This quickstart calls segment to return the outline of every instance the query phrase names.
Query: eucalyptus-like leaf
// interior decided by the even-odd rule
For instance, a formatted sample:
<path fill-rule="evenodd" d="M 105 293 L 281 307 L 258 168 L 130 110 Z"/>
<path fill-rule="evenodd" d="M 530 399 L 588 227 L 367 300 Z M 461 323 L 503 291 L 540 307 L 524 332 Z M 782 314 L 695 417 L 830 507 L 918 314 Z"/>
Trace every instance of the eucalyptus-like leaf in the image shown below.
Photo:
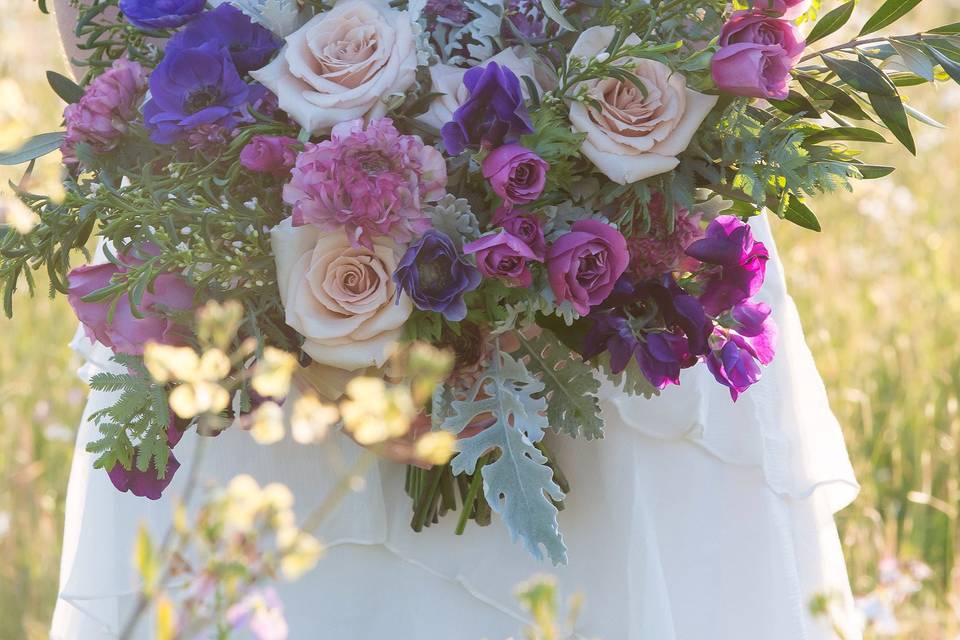
<path fill-rule="evenodd" d="M 848 22 L 853 13 L 856 4 L 855 0 L 849 0 L 849 1 L 825 14 L 815 25 L 806 39 L 806 44 L 809 45 L 836 32 Z"/>
<path fill-rule="evenodd" d="M 871 17 L 860 31 L 860 36 L 876 32 L 895 22 L 915 8 L 922 0 L 887 0 Z"/>
<path fill-rule="evenodd" d="M 20 148 L 6 152 L 0 152 L 0 165 L 10 166 L 25 163 L 45 155 L 59 148 L 65 136 L 65 132 L 51 132 L 34 136 L 27 140 Z"/>

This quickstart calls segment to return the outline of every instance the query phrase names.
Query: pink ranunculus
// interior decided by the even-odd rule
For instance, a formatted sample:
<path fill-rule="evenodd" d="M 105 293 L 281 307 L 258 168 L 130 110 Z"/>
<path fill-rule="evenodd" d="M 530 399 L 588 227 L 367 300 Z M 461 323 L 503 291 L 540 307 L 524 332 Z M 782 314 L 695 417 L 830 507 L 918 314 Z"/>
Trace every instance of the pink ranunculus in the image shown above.
<path fill-rule="evenodd" d="M 735 95 L 771 99 L 785 99 L 789 93 L 790 73 L 802 55 L 805 45 L 802 35 L 795 25 L 786 20 L 771 17 L 759 10 L 735 12 L 722 28 L 719 40 L 720 49 L 714 56 L 711 64 L 713 80 L 720 90 Z"/>
<path fill-rule="evenodd" d="M 193 308 L 194 289 L 179 275 L 166 273 L 156 277 L 151 288 L 144 292 L 139 309 L 142 318 L 136 317 L 131 310 L 128 296 L 124 294 L 117 298 L 111 318 L 110 310 L 113 300 L 109 299 L 93 302 L 84 302 L 82 298 L 109 285 L 114 275 L 124 273 L 127 268 L 111 263 L 77 267 L 70 272 L 68 299 L 89 338 L 97 341 L 118 353 L 141 355 L 147 341 L 153 341 L 168 344 L 182 344 L 186 336 L 186 328 L 165 314 L 165 310 L 188 310 Z"/>
<path fill-rule="evenodd" d="M 524 204 L 532 202 L 538 198 L 543 191 L 549 165 L 535 153 L 519 144 L 513 143 L 501 146 L 490 153 L 483 161 L 482 170 L 484 177 L 488 180 L 493 191 L 509 204 Z"/>
<path fill-rule="evenodd" d="M 506 231 L 522 240 L 534 253 L 537 260 L 542 262 L 546 255 L 546 244 L 540 220 L 533 214 L 525 211 L 512 209 L 505 207 L 499 207 L 496 212 L 492 221 L 492 226 L 500 226 Z"/>
<path fill-rule="evenodd" d="M 487 277 L 500 278 L 506 280 L 510 286 L 527 287 L 532 283 L 532 275 L 526 260 L 538 260 L 533 250 L 521 239 L 506 231 L 501 231 L 495 234 L 484 236 L 472 242 L 465 244 L 463 248 L 465 254 L 475 254 L 478 268 Z"/>
<path fill-rule="evenodd" d="M 255 135 L 240 153 L 239 159 L 242 166 L 251 171 L 261 173 L 280 174 L 287 173 L 294 165 L 297 155 L 294 147 L 299 143 L 296 139 L 284 136 Z"/>
<path fill-rule="evenodd" d="M 64 116 L 67 132 L 61 147 L 64 163 L 77 165 L 76 146 L 81 143 L 88 144 L 95 152 L 102 153 L 112 150 L 128 129 L 130 122 L 137 116 L 139 104 L 147 88 L 147 73 L 138 63 L 121 58 L 115 61 L 112 67 L 92 81 L 79 101 L 65 107 Z"/>
<path fill-rule="evenodd" d="M 423 143 L 418 136 L 400 134 L 388 117 L 369 122 L 365 129 L 362 119 L 343 122 L 333 128 L 330 139 L 316 144 L 309 143 L 297 158 L 291 181 L 283 187 L 283 200 L 293 207 L 293 221 L 295 225 L 311 224 L 324 232 L 343 229 L 354 246 L 373 248 L 373 237 L 386 236 L 399 243 L 406 243 L 430 228 L 430 220 L 422 209 L 423 202 L 434 201 L 444 196 L 447 177 L 445 161 L 439 151 Z"/>
<path fill-rule="evenodd" d="M 625 271 L 629 263 L 629 254 L 626 241 L 620 232 L 614 227 L 598 220 L 588 219 L 575 222 L 567 233 L 559 237 L 548 250 L 546 261 L 550 285 L 558 302 L 570 301 L 576 311 L 582 315 L 589 314 L 590 307 L 601 303 L 609 296 L 617 280 Z"/>
<path fill-rule="evenodd" d="M 753 8 L 772 12 L 784 19 L 791 20 L 795 20 L 807 12 L 812 4 L 812 0 L 754 0 Z"/>

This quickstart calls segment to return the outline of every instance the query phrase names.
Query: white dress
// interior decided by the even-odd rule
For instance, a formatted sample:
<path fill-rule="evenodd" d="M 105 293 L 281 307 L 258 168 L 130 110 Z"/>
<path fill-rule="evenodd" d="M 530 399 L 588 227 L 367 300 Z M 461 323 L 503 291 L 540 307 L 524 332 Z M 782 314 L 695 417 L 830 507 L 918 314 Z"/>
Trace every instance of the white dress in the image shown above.
<path fill-rule="evenodd" d="M 847 640 L 860 638 L 833 514 L 853 500 L 858 490 L 840 431 L 804 338 L 765 217 L 753 221 L 756 236 L 772 251 L 761 299 L 772 306 L 781 331 L 776 359 L 759 383 L 735 403 L 702 365 L 686 371 L 681 384 L 655 399 L 629 398 L 608 385 L 602 395 L 607 437 L 590 443 L 558 438 L 551 445 L 573 487 L 559 520 L 568 546 L 569 565 L 557 568 L 533 560 L 497 520 L 484 529 L 470 523 L 464 536 L 453 535 L 454 515 L 418 534 L 409 529 L 410 503 L 403 490 L 404 468 L 384 460 L 370 472 L 364 490 L 349 497 L 319 533 L 329 550 L 314 570 L 296 582 L 279 585 L 292 639 L 495 640 L 518 636 L 527 618 L 514 597 L 515 586 L 541 572 L 555 575 L 563 595 L 582 594 L 586 603 L 576 625 L 577 637 L 610 640 L 817 640 L 837 637 L 830 624 L 841 628 Z M 172 499 L 183 486 L 196 436 L 188 435 L 176 450 L 183 467 L 160 501 L 153 502 L 115 491 L 103 470 L 94 470 L 84 447 L 95 429 L 86 418 L 80 428 L 67 500 L 60 592 L 51 635 L 56 640 L 116 638 L 134 600 L 137 584 L 131 561 L 134 532 L 145 521 L 159 538 L 170 524 Z M 349 462 L 358 447 L 339 434 L 328 445 L 302 446 L 287 441 L 271 446 L 257 446 L 245 432 L 230 430 L 208 444 L 199 474 L 222 483 L 238 473 L 250 473 L 262 483 L 280 480 L 293 490 L 301 515 L 314 507 L 335 480 L 329 448 Z M 811 616 L 810 601 L 821 594 L 831 599 L 834 620 Z M 104 349 L 87 346 L 88 372 L 103 364 Z M 103 405 L 105 397 L 93 393 L 86 415 Z M 152 638 L 146 626 L 136 637 Z"/>

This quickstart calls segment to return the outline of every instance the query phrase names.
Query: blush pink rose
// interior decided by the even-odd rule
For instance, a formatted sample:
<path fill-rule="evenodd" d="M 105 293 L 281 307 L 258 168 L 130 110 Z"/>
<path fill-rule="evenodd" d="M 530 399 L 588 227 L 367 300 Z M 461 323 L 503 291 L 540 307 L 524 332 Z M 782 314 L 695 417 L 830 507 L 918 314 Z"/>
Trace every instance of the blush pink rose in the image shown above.
<path fill-rule="evenodd" d="M 463 249 L 465 254 L 475 254 L 478 268 L 485 276 L 503 279 L 511 286 L 520 287 L 529 287 L 533 278 L 526 260 L 539 260 L 533 250 L 521 239 L 506 231 L 502 231 L 495 234 L 485 236 L 464 245 Z"/>
<path fill-rule="evenodd" d="M 394 9 L 384 0 L 339 0 L 331 10 L 319 14 L 286 38 L 286 45 L 273 61 L 264 68 L 251 72 L 251 76 L 265 86 L 278 97 L 280 107 L 304 128 L 316 135 L 328 132 L 335 124 L 359 118 L 371 119 L 382 117 L 388 109 L 382 99 L 391 94 L 402 94 L 414 83 L 417 64 L 417 53 L 413 28 L 408 12 Z"/>
<path fill-rule="evenodd" d="M 802 55 L 805 45 L 802 35 L 795 25 L 789 21 L 771 17 L 758 10 L 735 12 L 722 28 L 719 40 L 720 49 L 713 57 L 711 67 L 713 80 L 720 90 L 735 95 L 768 99 L 784 99 L 788 97 L 792 70 Z"/>
<path fill-rule="evenodd" d="M 519 144 L 511 143 L 497 148 L 486 157 L 482 164 L 482 172 L 494 192 L 509 204 L 527 204 L 537 199 L 544 190 L 549 165 L 535 153 Z"/>
<path fill-rule="evenodd" d="M 685 77 L 659 61 L 642 58 L 622 58 L 617 64 L 632 74 L 647 91 L 640 90 L 634 82 L 607 77 L 588 80 L 578 84 L 571 94 L 578 95 L 582 92 L 587 99 L 570 101 L 570 121 L 574 132 L 587 134 L 580 151 L 604 174 L 618 184 L 627 184 L 670 171 L 680 164 L 677 156 L 685 150 L 704 119 L 716 103 L 719 97 L 702 94 L 687 87 Z M 592 59 L 606 49 L 615 36 L 616 28 L 598 26 L 584 30 L 571 50 L 571 57 Z M 627 45 L 640 45 L 642 40 L 635 34 L 631 34 L 623 41 Z"/>
<path fill-rule="evenodd" d="M 592 219 L 575 221 L 569 232 L 559 237 L 548 250 L 546 261 L 549 282 L 558 303 L 569 301 L 578 314 L 585 315 L 590 312 L 590 307 L 601 303 L 609 296 L 616 282 L 629 265 L 629 255 L 625 238 L 614 226 Z"/>
<path fill-rule="evenodd" d="M 410 296 L 399 296 L 392 275 L 397 267 L 399 248 L 391 239 L 379 237 L 372 240 L 370 247 L 353 246 L 345 234 L 324 232 L 312 225 L 294 226 L 290 217 L 272 229 L 271 238 L 277 269 L 277 280 L 286 323 L 304 337 L 303 351 L 319 364 L 349 371 L 381 366 L 386 362 L 390 349 L 401 338 L 403 325 L 413 310 Z"/>

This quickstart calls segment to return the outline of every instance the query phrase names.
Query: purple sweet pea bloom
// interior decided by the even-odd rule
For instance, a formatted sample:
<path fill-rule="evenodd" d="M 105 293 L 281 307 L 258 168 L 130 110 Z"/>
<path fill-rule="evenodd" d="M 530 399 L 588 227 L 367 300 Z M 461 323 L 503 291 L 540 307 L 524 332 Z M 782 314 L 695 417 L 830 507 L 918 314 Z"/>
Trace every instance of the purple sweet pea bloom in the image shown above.
<path fill-rule="evenodd" d="M 296 139 L 285 136 L 277 136 L 257 135 L 252 137 L 250 141 L 242 150 L 239 157 L 240 164 L 248 170 L 259 173 L 287 174 L 295 164 L 297 153 L 295 148 L 298 143 Z"/>
<path fill-rule="evenodd" d="M 613 374 L 619 374 L 626 368 L 630 360 L 637 354 L 640 344 L 627 319 L 620 315 L 610 312 L 593 314 L 589 317 L 591 324 L 585 335 L 581 354 L 584 359 L 588 360 L 606 351 L 610 352 L 610 364 Z"/>
<path fill-rule="evenodd" d="M 778 335 L 777 326 L 771 315 L 772 311 L 769 306 L 761 302 L 746 301 L 735 306 L 731 312 L 731 317 L 736 322 L 734 329 L 742 339 L 745 346 L 760 363 L 767 365 L 771 363 L 775 354 L 775 345 Z"/>
<path fill-rule="evenodd" d="M 451 322 L 465 319 L 467 311 L 463 295 L 478 288 L 482 278 L 481 273 L 476 268 L 464 261 L 450 238 L 440 231 L 430 229 L 418 240 L 411 244 L 399 263 L 393 277 L 398 289 L 398 296 L 403 292 L 407 293 L 419 309 L 438 312 Z"/>
<path fill-rule="evenodd" d="M 624 272 L 629 262 L 629 255 L 624 237 L 616 228 L 598 220 L 586 219 L 575 222 L 567 233 L 559 237 L 548 250 L 546 259 L 549 282 L 558 302 L 570 301 L 576 311 L 582 315 L 589 314 L 590 307 L 602 303 L 612 292 L 617 281 Z"/>
<path fill-rule="evenodd" d="M 469 93 L 469 98 L 453 113 L 453 119 L 441 127 L 441 135 L 447 154 L 457 156 L 467 148 L 495 147 L 518 140 L 520 136 L 534 132 L 521 90 L 520 80 L 511 70 L 494 62 L 488 62 L 485 66 L 472 68 L 464 74 L 463 83 Z"/>
<path fill-rule="evenodd" d="M 140 470 L 136 467 L 136 460 L 140 453 L 140 448 L 135 446 L 130 469 L 126 469 L 121 463 L 117 462 L 107 473 L 114 487 L 121 492 L 129 492 L 138 497 L 145 497 L 151 500 L 158 500 L 172 480 L 180 465 L 172 451 L 169 455 L 163 478 L 159 478 L 154 460 L 145 472 Z M 167 435 L 167 442 L 171 449 L 178 443 L 183 434 L 171 412 Z"/>
<path fill-rule="evenodd" d="M 700 299 L 707 312 L 712 315 L 718 315 L 757 293 L 764 282 L 766 263 L 770 256 L 763 243 L 755 241 L 750 226 L 733 216 L 720 216 L 709 224 L 704 238 L 691 244 L 686 251 L 688 255 L 703 262 L 718 267 L 709 271 L 705 287 Z"/>
<path fill-rule="evenodd" d="M 166 48 L 166 53 L 179 49 L 194 49 L 209 43 L 221 46 L 227 50 L 239 73 L 243 74 L 251 70 L 260 68 L 266 64 L 283 42 L 266 28 L 254 22 L 244 13 L 230 4 L 224 3 L 210 11 L 203 13 L 170 39 Z"/>
<path fill-rule="evenodd" d="M 714 82 L 721 91 L 735 95 L 771 99 L 786 99 L 789 93 L 790 73 L 802 55 L 805 45 L 803 37 L 797 27 L 789 21 L 772 17 L 759 10 L 735 11 L 722 29 L 719 40 L 719 49 L 711 61 L 711 71 Z"/>
<path fill-rule="evenodd" d="M 497 148 L 486 157 L 482 164 L 482 174 L 489 182 L 491 189 L 506 202 L 510 204 L 527 204 L 537 199 L 544 190 L 549 165 L 535 153 L 519 144 L 511 143 Z"/>
<path fill-rule="evenodd" d="M 759 380 L 761 376 L 761 370 L 750 347 L 742 337 L 736 334 L 731 334 L 721 347 L 711 352 L 707 357 L 706 361 L 709 369 L 718 382 L 729 388 L 732 400 L 736 401 L 742 393 Z"/>
<path fill-rule="evenodd" d="M 115 302 L 112 319 L 110 315 L 111 299 L 86 303 L 82 298 L 109 285 L 114 275 L 124 273 L 127 268 L 111 263 L 87 265 L 73 269 L 68 276 L 69 284 L 68 299 L 89 338 L 97 341 L 118 353 L 142 355 L 146 342 L 153 341 L 165 344 L 182 344 L 187 330 L 162 313 L 162 308 L 177 310 L 188 310 L 193 308 L 194 290 L 179 275 L 167 273 L 156 277 L 151 288 L 144 292 L 140 307 L 141 319 L 133 315 L 127 295 L 123 294 Z"/>
<path fill-rule="evenodd" d="M 679 330 L 686 336 L 688 343 L 686 350 L 690 355 L 686 366 L 692 366 L 697 356 L 706 354 L 709 349 L 708 340 L 713 328 L 713 324 L 700 301 L 680 287 L 671 274 L 665 274 L 658 280 L 645 282 L 637 287 L 637 295 L 643 298 L 649 298 L 656 306 L 665 326 L 672 330 Z"/>
<path fill-rule="evenodd" d="M 205 0 L 120 0 L 119 8 L 128 22 L 138 28 L 147 30 L 166 29 L 172 29 L 183 25 L 203 11 L 205 4 Z"/>
<path fill-rule="evenodd" d="M 680 385 L 680 373 L 682 369 L 691 366 L 691 358 L 688 339 L 682 335 L 665 332 L 650 332 L 645 334 L 644 338 L 637 352 L 636 357 L 641 370 L 649 382 L 658 390 L 662 390 L 671 384 Z"/>
<path fill-rule="evenodd" d="M 169 52 L 149 77 L 151 98 L 144 106 L 144 119 L 152 141 L 161 144 L 169 144 L 187 136 L 189 132 L 203 125 L 216 125 L 228 130 L 234 127 L 243 107 L 258 97 L 258 91 L 243 81 L 225 49 L 212 42 L 194 49 L 175 49 Z"/>
<path fill-rule="evenodd" d="M 465 254 L 475 254 L 479 270 L 486 276 L 506 280 L 510 287 L 529 287 L 533 278 L 526 260 L 538 260 L 534 251 L 520 238 L 506 231 L 501 232 L 484 236 L 472 242 L 466 244 L 463 248 Z"/>

